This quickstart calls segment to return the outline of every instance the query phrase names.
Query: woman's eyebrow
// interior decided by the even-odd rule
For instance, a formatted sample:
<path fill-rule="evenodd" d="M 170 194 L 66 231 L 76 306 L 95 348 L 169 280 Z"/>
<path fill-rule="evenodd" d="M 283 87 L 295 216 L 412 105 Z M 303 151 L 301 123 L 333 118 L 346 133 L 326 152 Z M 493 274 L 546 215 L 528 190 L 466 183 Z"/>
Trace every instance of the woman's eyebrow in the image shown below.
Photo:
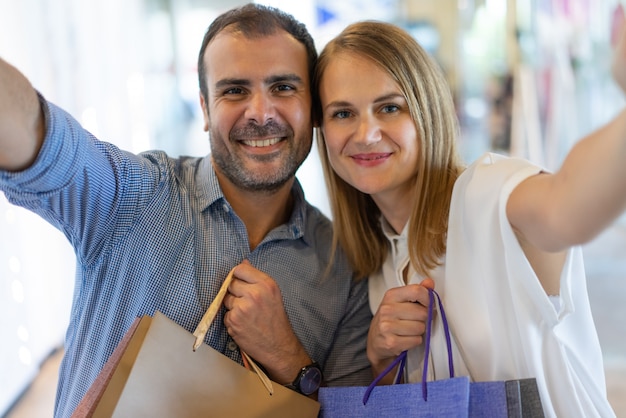
<path fill-rule="evenodd" d="M 399 98 L 403 99 L 405 98 L 403 94 L 396 92 L 392 92 L 394 93 L 389 93 L 381 96 L 375 99 L 373 103 L 377 103 L 386 101 Z"/>

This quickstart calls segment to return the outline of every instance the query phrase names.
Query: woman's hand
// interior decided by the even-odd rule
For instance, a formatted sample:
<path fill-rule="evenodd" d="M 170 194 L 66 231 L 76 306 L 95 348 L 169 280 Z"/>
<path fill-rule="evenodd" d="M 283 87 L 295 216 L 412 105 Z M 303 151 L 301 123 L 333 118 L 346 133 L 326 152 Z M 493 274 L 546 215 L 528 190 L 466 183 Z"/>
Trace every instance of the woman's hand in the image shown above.
<path fill-rule="evenodd" d="M 410 349 L 419 345 L 423 342 L 423 335 L 426 329 L 429 299 L 428 288 L 434 289 L 434 281 L 428 278 L 420 283 L 398 287 L 387 290 L 370 326 L 367 345 L 367 354 L 375 375 L 380 374 L 402 351 Z M 391 383 L 394 373 L 389 373 L 380 383 Z"/>

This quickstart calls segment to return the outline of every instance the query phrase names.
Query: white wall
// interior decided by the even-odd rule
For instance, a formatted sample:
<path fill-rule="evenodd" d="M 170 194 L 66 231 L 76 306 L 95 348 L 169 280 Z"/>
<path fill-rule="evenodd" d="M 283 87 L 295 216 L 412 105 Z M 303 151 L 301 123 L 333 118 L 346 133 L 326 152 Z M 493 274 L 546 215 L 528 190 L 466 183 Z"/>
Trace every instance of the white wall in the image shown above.
<path fill-rule="evenodd" d="M 0 56 L 20 69 L 45 96 L 68 110 L 96 132 L 126 140 L 125 145 L 131 145 L 133 125 L 131 121 L 130 100 L 120 99 L 128 95 L 127 80 L 137 66 L 132 42 L 140 5 L 138 1 L 110 0 L 96 4 L 74 0 L 0 0 Z M 12 404 L 38 371 L 40 363 L 55 349 L 61 346 L 68 321 L 73 289 L 75 266 L 73 251 L 62 233 L 31 213 L 9 204 L 0 192 L 0 334 L 3 340 L 0 349 L 0 416 Z"/>

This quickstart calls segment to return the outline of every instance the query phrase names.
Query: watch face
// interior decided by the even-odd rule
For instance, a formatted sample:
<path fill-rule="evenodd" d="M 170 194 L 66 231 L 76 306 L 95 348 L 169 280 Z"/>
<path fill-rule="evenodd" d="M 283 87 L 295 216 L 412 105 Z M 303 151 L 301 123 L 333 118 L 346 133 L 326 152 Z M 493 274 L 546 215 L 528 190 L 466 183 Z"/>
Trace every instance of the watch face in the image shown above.
<path fill-rule="evenodd" d="M 305 395 L 309 395 L 317 391 L 321 384 L 322 378 L 322 374 L 319 368 L 314 366 L 315 367 L 310 367 L 303 371 L 299 384 L 301 393 Z"/>

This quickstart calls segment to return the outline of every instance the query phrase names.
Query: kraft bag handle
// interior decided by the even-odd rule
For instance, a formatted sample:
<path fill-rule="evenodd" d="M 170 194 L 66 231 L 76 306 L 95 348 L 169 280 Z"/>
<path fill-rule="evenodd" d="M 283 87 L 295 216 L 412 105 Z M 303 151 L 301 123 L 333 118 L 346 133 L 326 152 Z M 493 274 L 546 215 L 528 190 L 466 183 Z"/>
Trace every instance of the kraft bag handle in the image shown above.
<path fill-rule="evenodd" d="M 436 296 L 445 334 L 448 357 L 448 362 L 450 378 L 454 378 L 454 372 L 450 332 L 448 323 L 440 296 L 435 290 L 429 289 L 429 302 L 425 336 L 424 365 L 422 377 L 422 395 L 424 400 L 427 401 L 427 383 L 428 367 L 430 352 L 430 347 L 433 317 L 433 308 Z M 363 399 L 363 404 L 367 403 L 372 391 L 381 379 L 389 373 L 399 364 L 398 372 L 397 372 L 394 384 L 399 384 L 406 364 L 407 351 L 405 350 L 384 370 L 380 373 L 368 387 L 365 392 Z"/>
<path fill-rule="evenodd" d="M 194 353 L 202 344 L 210 326 L 214 320 L 221 306 L 229 286 L 234 276 L 234 268 L 232 268 L 220 288 L 215 298 L 206 311 L 196 328 L 193 334 L 196 338 L 193 347 Z M 249 364 L 267 389 L 271 396 L 273 393 L 273 386 L 272 382 L 266 374 L 252 359 L 249 355 L 242 350 L 240 350 L 245 363 Z"/>

